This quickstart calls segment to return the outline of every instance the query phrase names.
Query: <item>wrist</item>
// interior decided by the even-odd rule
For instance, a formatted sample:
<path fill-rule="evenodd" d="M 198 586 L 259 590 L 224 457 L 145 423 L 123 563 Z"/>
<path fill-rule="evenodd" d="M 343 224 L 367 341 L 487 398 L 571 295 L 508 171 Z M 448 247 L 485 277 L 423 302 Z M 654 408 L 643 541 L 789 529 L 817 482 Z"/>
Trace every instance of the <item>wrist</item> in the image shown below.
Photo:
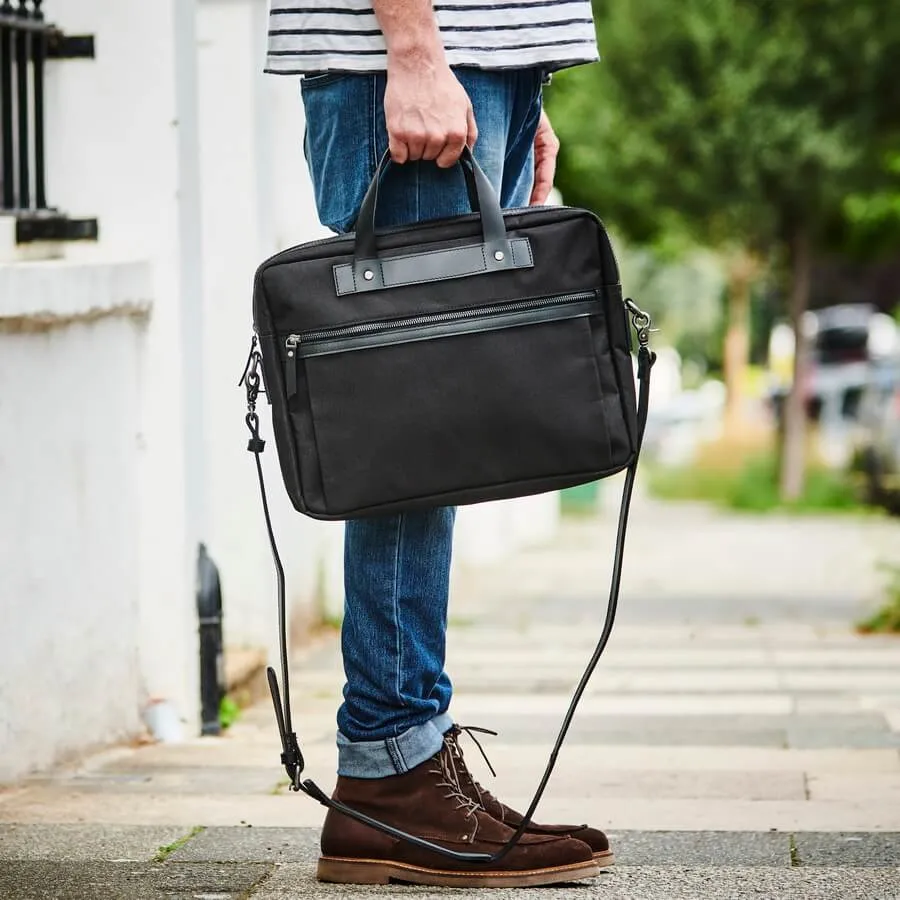
<path fill-rule="evenodd" d="M 401 70 L 405 72 L 425 73 L 447 66 L 446 56 L 438 34 L 414 34 L 399 35 L 387 43 L 387 70 Z"/>

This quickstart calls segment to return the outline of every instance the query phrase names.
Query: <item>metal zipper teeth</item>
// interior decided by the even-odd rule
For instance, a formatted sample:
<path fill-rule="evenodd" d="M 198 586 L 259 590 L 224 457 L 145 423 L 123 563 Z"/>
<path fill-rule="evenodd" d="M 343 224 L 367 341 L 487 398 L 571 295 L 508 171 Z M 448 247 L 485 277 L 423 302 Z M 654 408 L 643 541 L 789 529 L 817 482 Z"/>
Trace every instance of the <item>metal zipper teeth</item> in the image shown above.
<path fill-rule="evenodd" d="M 565 294 L 550 298 L 536 298 L 531 300 L 515 301 L 483 307 L 476 310 L 459 310 L 451 312 L 416 316 L 389 322 L 364 323 L 327 330 L 289 335 L 285 341 L 286 348 L 292 349 L 299 345 L 370 334 L 385 333 L 427 325 L 449 323 L 520 311 L 550 307 L 588 300 L 596 298 L 596 291 Z"/>

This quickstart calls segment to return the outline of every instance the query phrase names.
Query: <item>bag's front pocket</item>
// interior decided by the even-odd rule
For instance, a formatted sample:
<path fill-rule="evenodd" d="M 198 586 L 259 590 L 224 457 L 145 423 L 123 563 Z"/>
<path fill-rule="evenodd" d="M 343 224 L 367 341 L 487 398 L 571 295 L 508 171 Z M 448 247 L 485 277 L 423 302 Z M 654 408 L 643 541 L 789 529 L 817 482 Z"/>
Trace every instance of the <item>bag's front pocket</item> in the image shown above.
<path fill-rule="evenodd" d="M 462 491 L 605 470 L 610 458 L 610 445 L 588 316 L 601 315 L 599 300 L 591 293 L 508 303 L 486 308 L 362 325 L 288 338 L 288 385 L 297 381 L 292 366 L 303 365 L 328 512 L 338 515 L 400 501 L 446 496 Z"/>

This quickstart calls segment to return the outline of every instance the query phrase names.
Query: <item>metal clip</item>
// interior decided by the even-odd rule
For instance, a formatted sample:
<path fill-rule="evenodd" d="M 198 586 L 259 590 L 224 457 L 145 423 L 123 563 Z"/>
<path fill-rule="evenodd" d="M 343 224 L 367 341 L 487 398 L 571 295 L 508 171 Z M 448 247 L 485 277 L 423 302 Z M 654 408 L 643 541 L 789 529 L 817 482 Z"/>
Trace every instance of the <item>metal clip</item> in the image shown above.
<path fill-rule="evenodd" d="M 248 445 L 248 450 L 258 455 L 265 448 L 265 441 L 259 436 L 259 420 L 256 410 L 257 399 L 261 389 L 261 377 L 258 370 L 261 362 L 261 355 L 257 346 L 258 342 L 255 334 L 252 339 L 250 351 L 238 386 L 245 386 L 247 402 L 247 414 L 244 418 L 251 435 Z"/>
<path fill-rule="evenodd" d="M 658 329 L 652 329 L 652 320 L 649 314 L 639 308 L 632 299 L 628 298 L 625 301 L 626 307 L 632 317 L 632 324 L 637 334 L 639 344 L 643 347 L 647 347 L 649 343 L 651 333 L 655 333 Z"/>
<path fill-rule="evenodd" d="M 261 362 L 261 355 L 258 348 L 258 340 L 255 334 L 252 338 L 250 351 L 238 386 L 246 386 L 248 412 L 254 413 L 257 398 L 261 388 L 261 379 L 258 369 Z"/>

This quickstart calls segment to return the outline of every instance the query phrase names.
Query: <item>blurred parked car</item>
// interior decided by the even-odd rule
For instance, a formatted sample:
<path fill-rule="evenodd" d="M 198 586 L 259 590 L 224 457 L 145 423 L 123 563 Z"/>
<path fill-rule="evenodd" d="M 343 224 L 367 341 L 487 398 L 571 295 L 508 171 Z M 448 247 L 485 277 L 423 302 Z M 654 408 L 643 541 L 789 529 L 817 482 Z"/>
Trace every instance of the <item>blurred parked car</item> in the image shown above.
<path fill-rule="evenodd" d="M 853 422 L 857 417 L 860 400 L 869 380 L 869 346 L 871 326 L 876 313 L 869 304 L 842 304 L 807 313 L 804 322 L 804 329 L 809 345 L 808 363 L 803 385 L 806 409 L 811 420 L 818 421 L 825 415 L 831 417 L 834 423 L 839 419 Z M 779 423 L 790 384 L 781 383 L 772 389 L 771 398 Z"/>
<path fill-rule="evenodd" d="M 870 368 L 870 379 L 860 401 L 859 414 L 857 465 L 865 476 L 870 500 L 895 515 L 900 515 L 900 353 L 891 359 L 874 361 Z"/>
<path fill-rule="evenodd" d="M 891 318 L 864 304 L 843 304 L 808 313 L 803 326 L 809 343 L 809 361 L 804 380 L 804 400 L 809 417 L 820 425 L 820 450 L 835 466 L 851 462 L 864 475 L 870 500 L 900 515 L 900 329 Z M 783 383 L 772 389 L 771 398 L 779 424 L 788 387 Z"/>

